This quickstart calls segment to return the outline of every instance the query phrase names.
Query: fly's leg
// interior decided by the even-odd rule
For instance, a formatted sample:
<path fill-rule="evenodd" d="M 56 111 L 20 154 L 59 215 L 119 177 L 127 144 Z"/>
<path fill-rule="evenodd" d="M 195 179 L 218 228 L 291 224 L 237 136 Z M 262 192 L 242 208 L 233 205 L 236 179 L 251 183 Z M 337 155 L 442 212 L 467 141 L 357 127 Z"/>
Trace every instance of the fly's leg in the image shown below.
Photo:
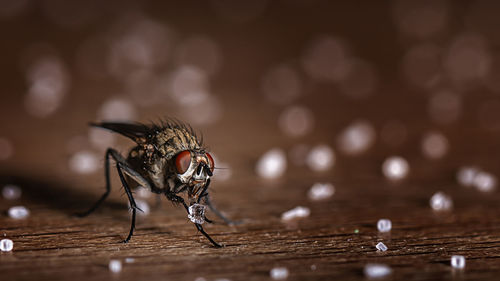
<path fill-rule="evenodd" d="M 210 179 L 208 179 L 200 195 L 197 200 L 197 203 L 200 203 L 201 199 L 203 199 L 210 209 L 213 212 L 227 224 L 230 225 L 237 225 L 241 223 L 240 221 L 235 221 L 231 220 L 225 216 L 214 206 L 209 197 L 209 195 L 207 191 L 208 187 L 210 184 Z M 208 222 L 211 223 L 211 222 L 212 221 L 204 219 Z"/>
<path fill-rule="evenodd" d="M 165 195 L 172 201 L 181 203 L 185 208 L 189 215 L 189 208 L 182 197 L 178 196 L 174 194 L 167 194 L 169 195 Z M 208 233 L 205 232 L 203 228 L 200 224 L 194 223 L 198 230 L 199 231 L 217 248 L 221 248 L 222 246 L 216 242 L 210 237 Z"/>
<path fill-rule="evenodd" d="M 215 207 L 210 199 L 209 195 L 208 194 L 204 196 L 204 200 L 207 205 L 213 213 L 214 213 L 220 218 L 227 224 L 230 225 L 238 225 L 242 223 L 242 221 L 235 221 L 228 218 L 224 215 Z"/>
<path fill-rule="evenodd" d="M 204 231 L 203 227 L 199 224 L 195 223 L 195 225 L 200 232 L 217 248 L 221 248 L 222 246 L 216 242 Z"/>
<path fill-rule="evenodd" d="M 132 210 L 132 217 L 130 230 L 128 235 L 126 239 L 121 242 L 126 243 L 128 243 L 132 236 L 135 228 L 136 214 L 136 212 L 138 208 L 136 204 L 131 191 L 125 178 L 123 174 L 122 169 L 128 172 L 129 167 L 125 165 L 120 162 L 117 162 L 116 165 L 119 176 L 125 191 L 128 197 L 130 205 L 130 207 Z"/>
<path fill-rule="evenodd" d="M 106 190 L 104 194 L 101 197 L 91 208 L 86 211 L 81 213 L 77 213 L 76 215 L 80 217 L 84 217 L 90 214 L 98 208 L 102 202 L 106 199 L 110 192 L 111 186 L 110 182 L 109 163 L 109 156 L 113 153 L 113 149 L 110 148 L 106 150 L 105 157 L 105 172 Z"/>
<path fill-rule="evenodd" d="M 208 196 L 208 194 L 207 190 L 209 186 L 211 181 L 210 178 L 208 178 L 201 192 L 200 193 L 199 197 L 198 195 L 197 203 L 200 203 L 201 199 L 206 196 Z"/>
<path fill-rule="evenodd" d="M 128 197 L 130 206 L 132 210 L 132 218 L 131 225 L 129 233 L 127 237 L 122 243 L 128 243 L 132 236 L 135 228 L 136 213 L 138 209 L 140 210 L 137 206 L 130 188 L 124 176 L 124 173 L 139 184 L 148 189 L 152 190 L 151 186 L 148 181 L 144 179 L 141 175 L 130 167 L 126 161 L 116 150 L 112 150 L 112 155 L 116 162 L 117 169 L 120 179 Z"/>
<path fill-rule="evenodd" d="M 109 155 L 115 160 L 116 164 L 117 171 L 123 186 L 128 197 L 130 206 L 132 210 L 132 216 L 131 227 L 127 238 L 122 242 L 127 243 L 132 238 L 133 232 L 135 228 L 136 212 L 138 208 L 134 199 L 130 188 L 124 176 L 124 173 L 128 175 L 128 176 L 144 187 L 151 189 L 151 186 L 148 181 L 143 178 L 140 174 L 135 171 L 128 165 L 126 161 L 116 150 L 109 148 L 106 152 L 105 170 L 106 180 L 106 191 L 103 195 L 90 210 L 83 214 L 84 216 L 89 214 L 93 211 L 105 200 L 109 193 L 111 188 L 110 184 L 109 171 Z"/>
<path fill-rule="evenodd" d="M 205 198 L 203 197 L 208 196 L 208 193 L 206 192 L 210 183 L 210 179 L 208 179 L 205 185 L 200 193 L 200 194 L 196 202 L 197 203 L 199 204 L 202 198 Z M 205 216 L 204 215 L 204 220 L 209 223 L 214 223 L 213 221 L 209 219 Z"/>

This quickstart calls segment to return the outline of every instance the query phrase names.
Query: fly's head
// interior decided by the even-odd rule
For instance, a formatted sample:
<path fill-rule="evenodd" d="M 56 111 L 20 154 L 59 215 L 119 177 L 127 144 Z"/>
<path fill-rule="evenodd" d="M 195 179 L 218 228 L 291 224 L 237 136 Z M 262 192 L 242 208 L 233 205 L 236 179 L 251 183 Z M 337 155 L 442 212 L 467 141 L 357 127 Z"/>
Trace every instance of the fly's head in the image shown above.
<path fill-rule="evenodd" d="M 214 165 L 214 161 L 212 157 L 209 153 L 202 150 L 194 151 L 196 150 L 183 150 L 175 156 L 175 165 L 177 176 L 181 183 L 188 185 L 188 193 L 190 197 L 194 196 L 206 185 L 209 178 L 213 175 Z"/>

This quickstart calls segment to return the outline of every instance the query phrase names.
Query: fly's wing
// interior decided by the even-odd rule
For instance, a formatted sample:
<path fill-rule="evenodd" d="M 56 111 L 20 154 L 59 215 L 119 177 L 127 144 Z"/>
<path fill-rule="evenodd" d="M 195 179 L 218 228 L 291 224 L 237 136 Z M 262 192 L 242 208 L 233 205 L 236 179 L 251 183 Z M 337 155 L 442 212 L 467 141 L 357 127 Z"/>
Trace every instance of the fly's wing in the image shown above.
<path fill-rule="evenodd" d="M 151 128 L 143 124 L 137 123 L 130 123 L 108 122 L 103 122 L 99 123 L 90 123 L 90 126 L 102 128 L 118 133 L 131 139 L 136 142 L 144 142 L 151 131 Z"/>

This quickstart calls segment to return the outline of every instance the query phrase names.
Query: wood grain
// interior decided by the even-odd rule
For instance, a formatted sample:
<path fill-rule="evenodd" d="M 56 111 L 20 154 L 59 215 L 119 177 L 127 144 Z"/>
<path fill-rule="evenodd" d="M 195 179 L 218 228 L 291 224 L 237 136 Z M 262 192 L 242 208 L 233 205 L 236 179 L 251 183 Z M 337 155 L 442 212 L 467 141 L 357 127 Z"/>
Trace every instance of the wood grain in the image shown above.
<path fill-rule="evenodd" d="M 232 280 L 269 280 L 269 270 L 276 266 L 286 266 L 290 271 L 290 280 L 338 278 L 348 280 L 363 279 L 362 268 L 366 263 L 384 263 L 393 267 L 393 280 L 408 279 L 425 280 L 461 278 L 467 280 L 493 280 L 500 267 L 500 226 L 497 196 L 489 196 L 449 183 L 455 206 L 452 212 L 433 212 L 427 202 L 432 192 L 424 186 L 410 181 L 394 186 L 379 177 L 351 182 L 335 182 L 337 191 L 333 198 L 320 202 L 310 202 L 305 195 L 310 184 L 307 179 L 272 184 L 260 182 L 252 175 L 243 180 L 214 184 L 216 204 L 232 218 L 245 221 L 239 226 L 227 226 L 219 223 L 205 227 L 215 240 L 226 246 L 221 249 L 214 248 L 195 229 L 181 209 L 163 200 L 163 204 L 149 215 L 140 217 L 136 231 L 130 244 L 119 243 L 128 232 L 129 216 L 123 197 L 114 198 L 94 214 L 82 219 L 70 216 L 73 212 L 83 208 L 97 198 L 97 194 L 83 196 L 66 188 L 57 189 L 56 184 L 10 180 L 23 187 L 24 196 L 21 203 L 30 208 L 32 215 L 26 220 L 15 220 L 2 216 L 2 234 L 15 241 L 14 252 L 0 254 L 2 273 L 10 279 L 58 279 L 81 278 L 130 280 L 151 279 L 193 280 L 199 276 L 207 279 L 228 278 Z M 298 205 L 311 207 L 311 217 L 287 223 L 280 221 L 280 213 Z M 122 273 L 112 273 L 106 268 L 111 258 L 123 260 L 132 257 L 135 263 L 124 263 Z M 464 271 L 453 270 L 448 263 L 452 254 L 464 255 L 468 261 Z M 394 229 L 388 234 L 380 234 L 376 229 L 377 219 L 386 217 L 392 220 Z M 377 252 L 374 245 L 382 240 L 390 249 L 386 252 Z M 36 188 L 48 197 L 38 195 L 30 198 Z M 2 207 L 14 204 L 3 200 Z"/>

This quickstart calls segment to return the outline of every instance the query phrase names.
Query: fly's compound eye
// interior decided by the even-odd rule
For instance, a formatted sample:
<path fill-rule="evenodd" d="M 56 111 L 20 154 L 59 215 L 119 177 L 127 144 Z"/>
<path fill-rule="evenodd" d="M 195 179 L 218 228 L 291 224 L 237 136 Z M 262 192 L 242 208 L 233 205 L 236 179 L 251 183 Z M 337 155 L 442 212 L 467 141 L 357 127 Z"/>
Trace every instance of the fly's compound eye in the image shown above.
<path fill-rule="evenodd" d="M 208 162 L 211 172 L 215 171 L 214 170 L 214 165 L 215 165 L 213 157 L 208 153 L 206 153 L 206 155 L 208 159 L 209 163 Z"/>
<path fill-rule="evenodd" d="M 188 169 L 191 163 L 191 153 L 188 151 L 182 151 L 177 156 L 176 155 L 175 162 L 177 173 L 182 174 L 184 174 Z"/>

